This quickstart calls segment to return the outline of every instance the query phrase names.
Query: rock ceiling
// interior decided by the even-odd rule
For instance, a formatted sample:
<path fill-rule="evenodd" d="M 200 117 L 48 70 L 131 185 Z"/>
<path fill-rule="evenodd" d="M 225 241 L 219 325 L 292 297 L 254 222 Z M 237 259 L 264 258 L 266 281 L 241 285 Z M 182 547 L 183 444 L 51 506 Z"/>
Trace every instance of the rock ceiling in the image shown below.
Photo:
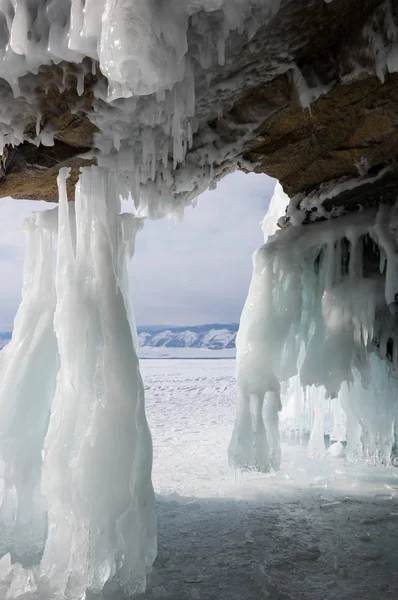
<path fill-rule="evenodd" d="M 361 169 L 371 170 L 395 164 L 398 135 L 398 75 L 381 55 L 394 52 L 398 1 L 384 2 L 377 0 L 284 0 L 274 20 L 260 28 L 251 41 L 236 32 L 229 36 L 227 65 L 212 67 L 210 77 L 196 77 L 196 114 L 198 129 L 194 137 L 192 153 L 199 149 L 208 131 L 212 131 L 215 147 L 229 146 L 234 149 L 225 160 L 243 169 L 267 174 L 280 180 L 289 196 L 313 190 L 321 183 L 345 176 L 356 176 Z M 83 93 L 79 96 L 76 90 L 77 75 L 75 65 L 44 66 L 37 74 L 29 74 L 22 78 L 20 104 L 25 140 L 33 140 L 37 118 L 28 101 L 24 101 L 24 90 L 34 91 L 42 126 L 48 127 L 55 145 L 37 145 L 28 141 L 14 147 L 6 146 L 1 161 L 1 195 L 54 201 L 57 197 L 56 178 L 60 166 L 71 166 L 70 192 L 77 178 L 79 167 L 90 162 L 82 157 L 93 146 L 97 128 L 90 120 L 94 97 L 93 90 L 102 75 L 85 74 Z M 6 103 L 13 92 L 4 81 L 0 88 L 1 97 Z"/>

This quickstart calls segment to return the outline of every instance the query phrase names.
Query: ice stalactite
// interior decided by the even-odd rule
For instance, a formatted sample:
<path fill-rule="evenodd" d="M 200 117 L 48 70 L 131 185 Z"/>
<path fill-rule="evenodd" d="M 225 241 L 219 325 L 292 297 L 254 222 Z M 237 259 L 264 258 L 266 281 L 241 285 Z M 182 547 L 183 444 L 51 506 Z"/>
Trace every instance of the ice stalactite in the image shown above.
<path fill-rule="evenodd" d="M 27 243 L 23 282 L 22 301 L 15 319 L 12 340 L 0 354 L 0 453 L 3 489 L 0 504 L 0 546 L 2 552 L 10 552 L 14 559 L 34 560 L 43 551 L 46 529 L 46 511 L 40 489 L 43 444 L 47 429 L 58 369 L 58 354 L 53 324 L 55 305 L 55 292 L 53 270 L 53 225 L 56 218 L 56 209 L 43 214 L 33 214 L 25 223 Z"/>
<path fill-rule="evenodd" d="M 55 315 L 55 330 L 59 346 L 60 367 L 49 427 L 44 446 L 42 486 L 48 509 L 48 533 L 41 566 L 41 575 L 47 578 L 59 597 L 80 599 L 86 590 L 101 591 L 107 583 L 116 583 L 128 594 L 144 591 L 148 573 L 156 554 L 156 523 L 153 490 L 151 480 L 152 451 L 151 438 L 145 415 L 144 394 L 132 328 L 132 313 L 126 287 L 126 254 L 134 249 L 131 241 L 142 222 L 129 215 L 119 215 L 119 201 L 115 177 L 98 168 L 83 169 L 76 191 L 76 218 L 70 217 L 65 185 L 65 171 L 58 176 L 60 197 L 56 278 L 57 305 Z"/>
<path fill-rule="evenodd" d="M 238 397 L 237 417 L 229 452 L 231 464 L 236 467 L 266 471 L 277 466 L 278 461 L 271 458 L 279 445 L 274 433 L 280 408 L 291 402 L 282 392 L 290 389 L 281 382 L 295 381 L 294 410 L 302 411 L 305 401 L 297 400 L 297 396 L 306 399 L 311 422 L 310 454 L 320 454 L 323 450 L 323 434 L 327 431 L 333 440 L 347 443 L 347 456 L 362 456 L 370 462 L 388 463 L 395 445 L 395 424 L 398 420 L 398 399 L 392 382 L 397 376 L 398 364 L 396 308 L 397 280 L 396 258 L 398 221 L 396 208 L 382 204 L 378 211 L 372 209 L 308 225 L 297 224 L 272 235 L 267 223 L 263 227 L 268 238 L 266 243 L 254 256 L 254 271 L 248 297 L 243 311 L 237 341 L 237 375 Z M 321 396 L 325 396 L 333 417 L 327 422 L 321 414 Z M 269 212 L 274 213 L 274 203 Z"/>

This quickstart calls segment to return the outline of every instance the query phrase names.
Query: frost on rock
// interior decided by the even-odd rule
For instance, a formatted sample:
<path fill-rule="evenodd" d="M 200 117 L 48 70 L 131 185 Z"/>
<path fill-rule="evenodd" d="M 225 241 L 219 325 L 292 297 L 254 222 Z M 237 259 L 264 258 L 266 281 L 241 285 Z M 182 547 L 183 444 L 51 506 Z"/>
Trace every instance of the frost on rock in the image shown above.
<path fill-rule="evenodd" d="M 278 414 L 284 405 L 284 418 L 293 413 L 291 425 L 295 430 L 304 409 L 309 410 L 312 429 L 308 453 L 318 455 L 324 452 L 325 421 L 321 412 L 323 402 L 327 402 L 333 415 L 326 427 L 332 439 L 346 442 L 347 457 L 364 458 L 370 462 L 388 464 L 396 444 L 395 425 L 398 420 L 398 403 L 394 389 L 398 372 L 398 331 L 396 322 L 398 289 L 398 275 L 396 257 L 398 221 L 396 207 L 381 204 L 378 211 L 372 209 L 308 225 L 297 225 L 275 233 L 254 255 L 254 271 L 237 338 L 237 378 L 238 394 L 237 417 L 229 452 L 231 465 L 239 468 L 265 471 L 278 467 L 280 452 L 277 430 Z M 340 403 L 344 412 L 344 419 L 340 418 Z M 274 205 L 269 211 L 274 215 Z"/>

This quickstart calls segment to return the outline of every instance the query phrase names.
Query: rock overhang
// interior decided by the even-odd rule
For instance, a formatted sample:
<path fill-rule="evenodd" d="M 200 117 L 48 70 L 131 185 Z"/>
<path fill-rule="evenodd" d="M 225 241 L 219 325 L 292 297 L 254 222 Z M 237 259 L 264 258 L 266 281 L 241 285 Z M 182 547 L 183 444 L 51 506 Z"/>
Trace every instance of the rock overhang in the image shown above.
<path fill-rule="evenodd" d="M 208 64 L 198 54 L 198 28 L 193 25 L 194 16 L 188 17 L 187 50 L 192 65 L 194 81 L 194 109 L 186 119 L 191 127 L 190 141 L 185 141 L 185 158 L 173 162 L 173 132 L 164 127 L 164 115 L 154 115 L 152 95 L 109 101 L 105 92 L 108 82 L 94 59 L 82 57 L 80 64 L 67 63 L 47 64 L 18 78 L 18 96 L 9 81 L 1 80 L 0 88 L 4 108 L 0 124 L 18 118 L 20 130 L 12 148 L 7 144 L 3 154 L 0 193 L 18 198 L 57 199 L 56 176 L 61 165 L 73 167 L 68 190 L 71 195 L 81 166 L 95 162 L 104 150 L 114 159 L 130 144 L 122 136 L 143 135 L 137 150 L 141 155 L 152 152 L 151 144 L 167 145 L 163 180 L 169 179 L 170 192 L 184 204 L 209 185 L 235 168 L 268 174 L 279 179 L 289 196 L 310 192 L 326 181 L 359 175 L 364 171 L 393 164 L 396 158 L 397 86 L 395 28 L 398 6 L 396 1 L 365 0 L 359 1 L 284 0 L 272 6 L 260 25 L 247 19 L 235 30 L 231 30 L 225 40 L 225 58 L 220 55 L 220 47 L 210 45 Z M 163 161 L 155 151 L 155 158 L 141 168 L 139 187 L 153 185 L 155 166 Z M 216 32 L 217 14 L 206 13 L 203 25 Z M 206 177 L 191 176 L 190 190 L 183 182 L 187 167 L 190 173 L 200 170 Z M 155 131 L 147 149 L 143 148 L 149 125 Z M 130 123 L 135 119 L 140 123 L 135 127 Z M 181 110 L 176 103 L 171 111 Z"/>

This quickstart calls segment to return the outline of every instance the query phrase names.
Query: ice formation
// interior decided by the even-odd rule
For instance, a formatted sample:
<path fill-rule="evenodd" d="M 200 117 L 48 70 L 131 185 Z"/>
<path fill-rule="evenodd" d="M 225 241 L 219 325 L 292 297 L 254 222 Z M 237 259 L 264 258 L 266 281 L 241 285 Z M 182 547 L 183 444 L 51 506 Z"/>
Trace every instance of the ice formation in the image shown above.
<path fill-rule="evenodd" d="M 120 174 L 119 183 L 124 193 L 131 192 L 142 210 L 155 217 L 181 213 L 185 205 L 217 178 L 235 166 L 230 159 L 237 155 L 240 145 L 229 144 L 222 150 L 213 131 L 208 127 L 202 135 L 200 150 L 193 147 L 193 137 L 198 127 L 200 95 L 209 98 L 209 84 L 227 63 L 232 63 L 237 49 L 227 47 L 232 33 L 243 40 L 251 39 L 262 24 L 268 23 L 279 10 L 280 0 L 180 0 L 136 2 L 126 0 L 0 0 L 0 77 L 11 87 L 2 91 L 0 138 L 0 149 L 5 143 L 20 144 L 26 139 L 35 144 L 53 145 L 55 132 L 50 126 L 41 124 L 40 98 L 43 93 L 32 82 L 31 73 L 36 74 L 54 63 L 63 74 L 52 82 L 62 93 L 74 79 L 77 92 L 83 95 L 85 77 L 94 74 L 98 78 L 94 88 L 94 104 L 87 116 L 99 128 L 93 152 L 100 165 L 118 169 Z M 222 82 L 211 91 L 214 117 L 220 112 L 220 98 L 232 93 L 237 84 L 235 79 L 230 84 Z M 193 154 L 182 172 L 177 167 L 185 160 L 188 150 Z M 36 132 L 23 133 L 32 120 L 37 122 Z M 84 106 L 79 106 L 73 110 L 84 110 Z M 284 63 L 282 70 L 290 69 Z"/>
<path fill-rule="evenodd" d="M 109 580 L 116 579 L 126 594 L 145 591 L 146 578 L 156 554 L 156 520 L 154 514 L 154 497 L 151 480 L 152 446 L 145 414 L 143 385 L 140 374 L 131 317 L 130 301 L 126 288 L 126 254 L 132 256 L 135 232 L 142 224 L 129 214 L 120 215 L 114 175 L 94 167 L 83 171 L 76 190 L 76 219 L 70 218 L 65 188 L 65 172 L 59 173 L 60 197 L 56 275 L 57 302 L 54 321 L 59 350 L 60 366 L 48 430 L 44 445 L 42 488 L 48 510 L 48 531 L 41 567 L 42 576 L 46 576 L 57 592 L 77 598 L 82 597 L 87 589 L 99 592 Z"/>
<path fill-rule="evenodd" d="M 196 195 L 237 165 L 239 153 L 258 123 L 248 125 L 238 141 L 222 144 L 208 123 L 217 117 L 226 99 L 244 80 L 220 77 L 221 69 L 232 66 L 240 46 L 235 39 L 251 40 L 260 26 L 271 22 L 280 9 L 281 0 L 145 0 L 0 0 L 0 78 L 9 84 L 0 89 L 0 146 L 25 142 L 52 146 L 56 132 L 41 121 L 40 86 L 31 83 L 53 65 L 58 65 L 58 91 L 65 91 L 72 76 L 78 96 L 84 95 L 86 75 L 96 76 L 93 105 L 87 116 L 98 128 L 92 153 L 100 166 L 83 169 L 76 191 L 75 208 L 67 202 L 64 170 L 59 177 L 59 209 L 28 220 L 23 297 L 11 342 L 0 358 L 1 552 L 0 571 L 7 581 L 7 600 L 37 596 L 44 587 L 52 599 L 80 600 L 90 593 L 120 587 L 127 595 L 144 591 L 156 550 L 156 524 L 151 476 L 152 447 L 145 415 L 143 386 L 139 370 L 134 316 L 130 305 L 126 266 L 134 251 L 134 237 L 142 222 L 136 216 L 120 214 L 120 197 L 132 195 L 137 213 L 143 216 L 179 215 Z M 267 243 L 254 256 L 254 273 L 239 332 L 237 357 L 238 411 L 230 449 L 230 463 L 243 469 L 278 470 L 281 461 L 279 420 L 293 414 L 295 432 L 307 415 L 311 421 L 310 454 L 324 453 L 323 436 L 328 427 L 337 442 L 347 442 L 346 455 L 389 463 L 395 441 L 396 404 L 389 377 L 398 367 L 398 334 L 394 328 L 398 282 L 396 247 L 397 211 L 387 206 L 305 227 L 299 204 L 312 203 L 318 217 L 334 217 L 324 212 L 321 196 L 294 198 L 281 225 L 288 229 L 275 233 L 276 214 L 285 198 L 279 186 L 263 228 Z M 375 62 L 380 79 L 398 69 L 398 45 L 391 5 L 387 0 L 381 14 L 388 37 L 380 37 L 377 22 L 364 29 L 370 64 Z M 303 108 L 328 89 L 316 79 L 310 87 L 287 51 L 271 74 L 291 72 Z M 211 108 L 199 129 L 203 98 Z M 327 402 L 334 416 L 326 424 L 321 417 Z M 347 78 L 360 75 L 360 67 L 354 62 Z M 36 121 L 35 131 L 25 129 Z"/>
<path fill-rule="evenodd" d="M 289 420 L 292 430 L 301 429 L 306 411 L 310 425 L 309 454 L 319 455 L 324 452 L 324 435 L 326 431 L 338 442 L 346 442 L 346 455 L 356 459 L 361 457 L 376 463 L 389 464 L 395 450 L 395 424 L 398 420 L 398 401 L 394 391 L 398 367 L 397 330 L 394 318 L 397 312 L 398 275 L 396 257 L 398 220 L 396 207 L 382 204 L 376 212 L 374 208 L 305 226 L 298 218 L 294 225 L 272 235 L 267 218 L 263 225 L 267 243 L 255 253 L 253 277 L 241 320 L 237 341 L 237 376 L 238 394 L 237 417 L 229 452 L 230 462 L 235 467 L 265 471 L 278 467 L 280 451 L 276 431 L 279 411 L 284 407 L 284 418 Z M 276 202 L 283 211 L 281 191 L 278 186 L 269 210 L 274 220 Z M 321 402 L 328 402 L 330 414 L 326 430 Z M 342 421 L 340 404 L 345 414 Z"/>
<path fill-rule="evenodd" d="M 83 94 L 86 74 L 97 74 L 91 120 L 99 127 L 94 153 L 100 166 L 83 169 L 76 190 L 75 207 L 67 202 L 64 170 L 59 175 L 59 209 L 30 219 L 27 224 L 27 250 L 23 296 L 10 345 L 2 352 L 0 366 L 0 451 L 2 483 L 0 517 L 3 558 L 1 568 L 7 582 L 7 600 L 43 592 L 53 598 L 80 600 L 86 593 L 121 588 L 126 594 L 143 593 L 156 552 L 156 523 L 151 475 L 152 454 L 151 439 L 145 415 L 144 392 L 137 357 L 137 339 L 127 277 L 127 264 L 134 251 L 134 238 L 143 221 L 130 214 L 120 215 L 120 196 L 132 196 L 140 214 L 155 217 L 177 213 L 216 177 L 213 164 L 218 156 L 210 130 L 207 143 L 180 175 L 177 171 L 192 144 L 195 131 L 197 71 L 201 73 L 202 87 L 206 87 L 206 72 L 226 62 L 226 42 L 231 32 L 250 37 L 278 11 L 279 0 L 184 0 L 135 2 L 124 0 L 0 0 L 0 78 L 10 85 L 2 88 L 0 144 L 53 144 L 55 131 L 43 124 L 39 107 L 40 87 L 32 83 L 32 76 L 56 64 L 54 83 L 61 93 L 72 76 L 79 95 Z M 222 167 L 224 157 L 238 150 L 231 146 L 220 159 L 219 175 L 232 166 Z M 24 133 L 32 119 L 36 121 L 35 132 Z"/>
<path fill-rule="evenodd" d="M 0 356 L 0 452 L 3 486 L 0 511 L 3 552 L 26 565 L 40 562 L 34 570 L 12 567 L 12 580 L 7 598 L 18 598 L 20 590 L 29 591 L 25 579 L 30 581 L 34 589 L 47 580 L 54 597 L 78 599 L 88 590 L 100 592 L 110 582 L 129 594 L 144 591 L 148 575 L 156 554 L 156 521 L 151 477 L 152 443 L 145 415 L 144 391 L 138 365 L 136 333 L 128 286 L 127 265 L 133 253 L 136 232 L 142 227 L 142 221 L 129 213 L 121 214 L 115 175 L 96 167 L 83 169 L 76 191 L 75 205 L 69 205 L 66 193 L 66 169 L 59 174 L 59 209 L 32 216 L 27 222 L 27 255 L 24 274 L 23 299 L 16 319 L 12 340 Z M 53 265 L 53 241 L 56 237 L 56 271 Z"/>

